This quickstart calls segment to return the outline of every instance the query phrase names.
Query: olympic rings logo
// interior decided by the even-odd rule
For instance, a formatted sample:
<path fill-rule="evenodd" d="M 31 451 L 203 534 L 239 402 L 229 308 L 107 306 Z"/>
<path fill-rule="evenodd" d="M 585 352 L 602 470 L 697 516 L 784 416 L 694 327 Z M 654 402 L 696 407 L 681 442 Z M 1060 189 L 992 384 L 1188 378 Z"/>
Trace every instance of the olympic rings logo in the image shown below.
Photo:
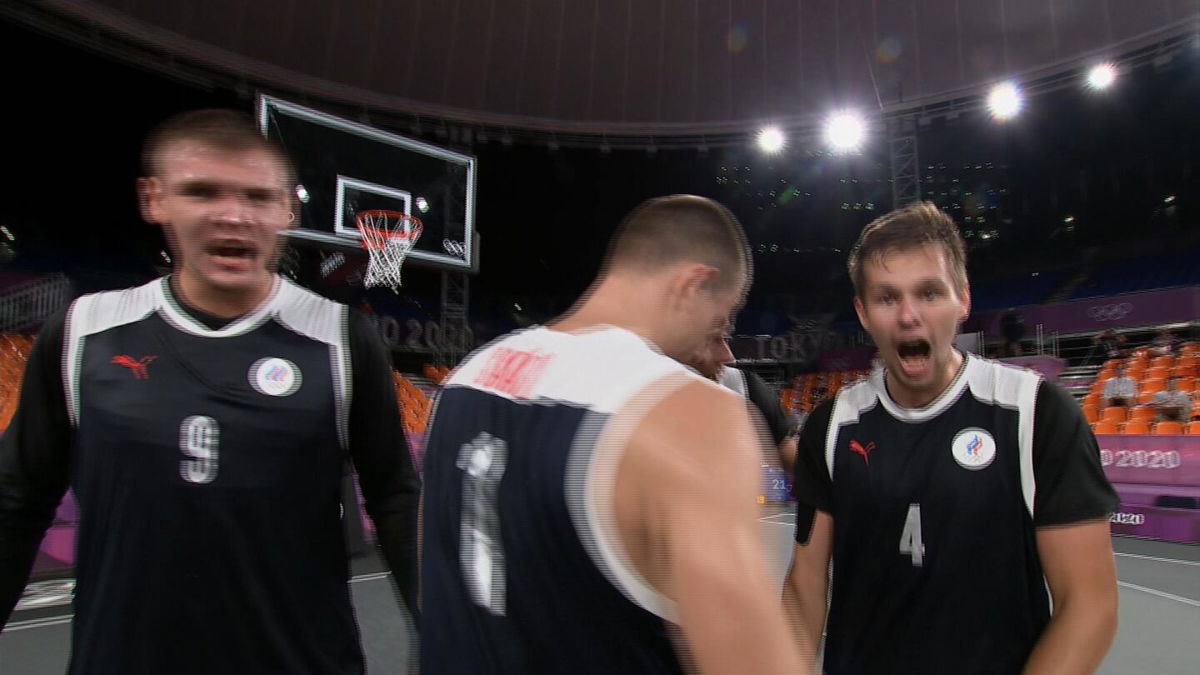
<path fill-rule="evenodd" d="M 1133 309 L 1133 305 L 1127 302 L 1123 302 L 1118 304 L 1100 305 L 1091 307 L 1087 310 L 1090 318 L 1097 321 L 1113 321 L 1118 320 L 1128 315 Z"/>
<path fill-rule="evenodd" d="M 444 248 L 448 254 L 459 258 L 463 258 L 465 253 L 465 248 L 463 243 L 448 239 L 444 239 L 442 243 Z"/>

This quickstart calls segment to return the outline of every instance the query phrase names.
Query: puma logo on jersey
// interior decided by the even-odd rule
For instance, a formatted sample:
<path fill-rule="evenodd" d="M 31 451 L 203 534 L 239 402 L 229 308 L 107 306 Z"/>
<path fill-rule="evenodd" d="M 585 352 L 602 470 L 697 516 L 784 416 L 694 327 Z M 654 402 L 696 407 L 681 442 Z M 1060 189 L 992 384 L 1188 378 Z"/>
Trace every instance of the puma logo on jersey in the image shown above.
<path fill-rule="evenodd" d="M 148 364 L 158 358 L 154 355 L 143 356 L 139 360 L 127 355 L 122 354 L 114 356 L 110 362 L 130 368 L 136 380 L 145 380 L 149 378 L 148 373 Z"/>
<path fill-rule="evenodd" d="M 864 459 L 865 463 L 869 466 L 869 453 L 876 448 L 876 444 L 873 440 L 865 446 L 854 440 L 851 440 L 849 444 L 851 451 L 861 455 Z"/>

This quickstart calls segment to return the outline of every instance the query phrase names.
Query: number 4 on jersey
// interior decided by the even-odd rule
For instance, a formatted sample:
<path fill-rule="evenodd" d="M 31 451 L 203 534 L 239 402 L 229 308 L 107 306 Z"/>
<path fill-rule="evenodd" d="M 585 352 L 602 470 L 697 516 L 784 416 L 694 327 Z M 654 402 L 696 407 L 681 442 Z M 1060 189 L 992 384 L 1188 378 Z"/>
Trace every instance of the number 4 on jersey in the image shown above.
<path fill-rule="evenodd" d="M 913 566 L 918 567 L 922 566 L 925 549 L 922 538 L 920 504 L 910 504 L 899 545 L 900 553 L 910 555 Z"/>

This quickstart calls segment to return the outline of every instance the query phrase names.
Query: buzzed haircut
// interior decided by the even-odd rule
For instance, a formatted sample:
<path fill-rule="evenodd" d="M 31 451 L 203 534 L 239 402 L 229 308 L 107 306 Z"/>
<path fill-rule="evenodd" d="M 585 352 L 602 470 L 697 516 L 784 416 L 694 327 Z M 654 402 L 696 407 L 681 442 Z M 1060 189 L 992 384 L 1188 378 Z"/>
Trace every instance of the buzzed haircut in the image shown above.
<path fill-rule="evenodd" d="M 720 272 L 714 287 L 724 290 L 746 283 L 752 274 L 752 262 L 747 238 L 737 218 L 726 208 L 713 200 L 693 195 L 674 195 L 648 200 L 637 206 L 622 222 L 611 240 L 605 262 L 605 270 L 627 270 L 650 272 L 681 262 L 698 262 L 715 268 Z"/>
<path fill-rule="evenodd" d="M 865 285 L 864 266 L 868 260 L 879 260 L 889 253 L 909 250 L 928 244 L 938 244 L 943 248 L 956 290 L 961 294 L 967 290 L 966 257 L 965 245 L 957 226 L 950 217 L 930 201 L 916 203 L 890 212 L 874 220 L 864 228 L 849 255 L 847 266 L 857 296 L 862 297 Z"/>
<path fill-rule="evenodd" d="M 277 142 L 264 136 L 259 130 L 252 117 L 244 112 L 227 109 L 201 109 L 181 113 L 171 117 L 162 122 L 149 133 L 143 145 L 141 157 L 143 176 L 159 176 L 162 153 L 170 144 L 181 141 L 198 141 L 217 149 L 232 152 L 263 150 L 276 157 L 284 169 L 285 186 L 290 190 L 295 181 L 295 170 L 283 147 Z"/>

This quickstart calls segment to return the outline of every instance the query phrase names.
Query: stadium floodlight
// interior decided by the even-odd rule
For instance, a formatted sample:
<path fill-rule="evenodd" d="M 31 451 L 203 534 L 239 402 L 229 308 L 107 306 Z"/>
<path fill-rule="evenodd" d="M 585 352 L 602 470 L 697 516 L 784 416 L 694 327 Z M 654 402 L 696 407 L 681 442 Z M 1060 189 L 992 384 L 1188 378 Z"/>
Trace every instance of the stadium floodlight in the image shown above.
<path fill-rule="evenodd" d="M 987 98 L 987 105 L 993 117 L 998 120 L 1006 120 L 1015 117 L 1020 111 L 1023 105 L 1023 100 L 1020 90 L 1014 82 L 1003 82 L 992 88 Z"/>
<path fill-rule="evenodd" d="M 865 124 L 861 116 L 852 111 L 843 111 L 831 115 L 828 119 L 825 126 L 825 137 L 827 142 L 833 150 L 840 152 L 850 152 L 858 149 L 864 141 L 866 129 Z"/>
<path fill-rule="evenodd" d="M 757 135 L 757 144 L 762 151 L 769 154 L 773 154 L 782 150 L 786 142 L 786 138 L 782 131 L 778 127 L 770 126 L 760 130 Z"/>
<path fill-rule="evenodd" d="M 1088 86 L 1092 89 L 1098 91 L 1105 90 L 1114 83 L 1117 76 L 1117 69 L 1112 63 L 1102 63 L 1095 66 L 1090 69 L 1087 77 Z"/>

